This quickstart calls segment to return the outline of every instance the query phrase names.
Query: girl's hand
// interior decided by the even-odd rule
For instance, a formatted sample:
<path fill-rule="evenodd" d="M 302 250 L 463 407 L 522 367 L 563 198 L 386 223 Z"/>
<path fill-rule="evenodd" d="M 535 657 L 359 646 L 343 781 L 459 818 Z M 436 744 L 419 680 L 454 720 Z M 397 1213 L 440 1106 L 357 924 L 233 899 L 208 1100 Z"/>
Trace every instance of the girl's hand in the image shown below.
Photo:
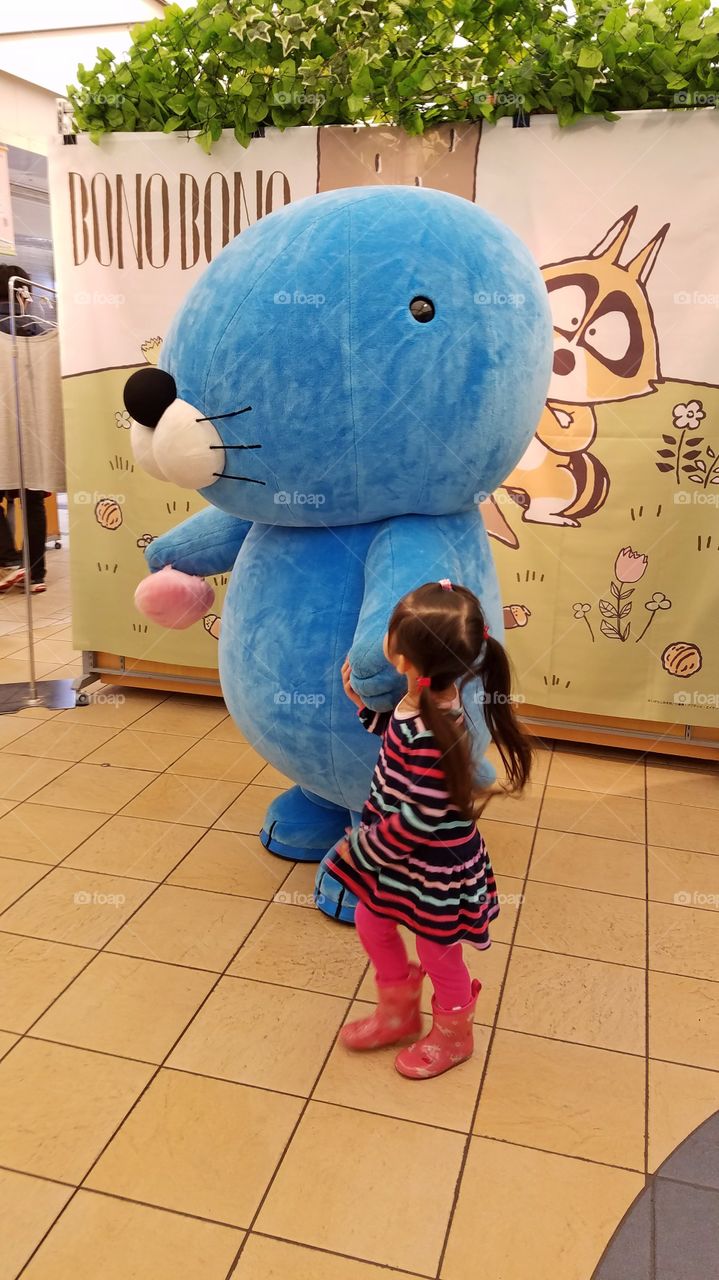
<path fill-rule="evenodd" d="M 347 839 L 343 839 L 336 845 L 336 852 L 342 859 L 347 860 L 350 858 L 350 852 Z"/>
<path fill-rule="evenodd" d="M 341 669 L 342 682 L 344 691 L 346 695 L 358 708 L 362 708 L 364 704 L 360 696 L 352 687 L 350 683 L 350 679 L 352 671 L 349 658 L 346 658 Z"/>

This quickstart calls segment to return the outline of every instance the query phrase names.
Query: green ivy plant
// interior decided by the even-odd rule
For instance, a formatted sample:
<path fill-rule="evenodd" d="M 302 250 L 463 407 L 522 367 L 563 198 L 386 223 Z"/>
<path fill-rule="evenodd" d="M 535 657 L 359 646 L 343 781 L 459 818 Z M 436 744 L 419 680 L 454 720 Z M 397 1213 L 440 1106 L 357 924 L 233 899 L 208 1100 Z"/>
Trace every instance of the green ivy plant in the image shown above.
<path fill-rule="evenodd" d="M 68 89 L 76 131 L 87 131 L 95 142 L 107 131 L 196 131 L 197 140 L 206 152 L 228 127 L 244 147 L 261 127 L 359 123 L 399 125 L 412 135 L 442 121 L 494 120 L 518 113 L 555 113 L 563 127 L 591 114 L 614 120 L 616 112 L 646 108 L 682 108 L 719 105 L 719 14 L 708 0 L 578 0 L 569 14 L 565 5 L 542 0 L 390 0 L 254 0 L 200 0 L 192 10 L 170 4 L 163 17 L 134 28 L 130 53 L 117 60 L 109 49 L 99 48 L 96 66 L 78 69 L 78 85 Z"/>

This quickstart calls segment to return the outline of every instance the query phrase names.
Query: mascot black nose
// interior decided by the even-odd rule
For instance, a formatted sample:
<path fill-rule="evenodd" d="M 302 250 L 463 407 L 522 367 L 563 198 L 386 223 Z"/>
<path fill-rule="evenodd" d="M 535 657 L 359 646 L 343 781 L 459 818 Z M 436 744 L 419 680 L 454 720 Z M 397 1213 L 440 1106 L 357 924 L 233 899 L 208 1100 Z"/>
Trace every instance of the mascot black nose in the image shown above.
<path fill-rule="evenodd" d="M 168 373 L 153 366 L 137 371 L 130 376 L 125 385 L 123 398 L 126 409 L 132 418 L 139 423 L 154 429 L 165 411 L 177 397 L 177 390 L 174 378 Z"/>

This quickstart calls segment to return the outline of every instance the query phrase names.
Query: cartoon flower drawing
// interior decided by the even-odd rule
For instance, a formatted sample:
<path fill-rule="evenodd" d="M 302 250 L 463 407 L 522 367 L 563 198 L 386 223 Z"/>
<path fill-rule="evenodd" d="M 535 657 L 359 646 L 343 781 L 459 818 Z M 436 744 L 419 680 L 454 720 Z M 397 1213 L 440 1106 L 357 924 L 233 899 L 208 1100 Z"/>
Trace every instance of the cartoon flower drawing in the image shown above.
<path fill-rule="evenodd" d="M 707 487 L 709 483 L 719 483 L 718 473 L 714 472 L 715 465 L 719 460 L 714 450 L 707 445 L 705 458 L 701 456 L 705 441 L 703 435 L 686 435 L 701 429 L 701 422 L 706 416 L 701 402 L 693 400 L 685 404 L 681 403 L 673 407 L 673 428 L 679 435 L 663 433 L 662 440 L 667 447 L 656 451 L 661 460 L 655 464 L 660 472 L 674 474 L 677 484 L 682 482 L 682 472 L 693 483 Z"/>
<path fill-rule="evenodd" d="M 649 618 L 643 630 L 636 640 L 638 644 L 647 632 L 658 611 L 665 611 L 671 609 L 673 603 L 662 592 L 654 592 L 650 600 L 645 603 L 645 608 L 649 613 Z"/>
<path fill-rule="evenodd" d="M 634 551 L 629 547 L 623 547 L 617 555 L 614 568 L 614 581 L 610 583 L 611 600 L 599 599 L 599 608 L 602 615 L 601 632 L 608 638 L 617 639 L 624 643 L 629 637 L 631 624 L 628 620 L 623 626 L 624 619 L 628 618 L 632 606 L 630 600 L 635 588 L 627 584 L 638 582 L 645 573 L 648 563 L 648 556 Z"/>
<path fill-rule="evenodd" d="M 618 582 L 625 584 L 634 583 L 640 580 L 646 570 L 648 559 L 646 555 L 635 552 L 627 546 L 619 552 L 615 564 L 614 575 Z"/>
<path fill-rule="evenodd" d="M 123 409 L 123 410 L 115 412 L 115 420 L 117 428 L 126 429 L 130 429 L 132 424 L 130 416 L 127 410 Z"/>
<path fill-rule="evenodd" d="M 591 610 L 591 604 L 587 603 L 576 603 L 572 606 L 575 619 L 580 620 L 584 620 L 589 630 L 593 642 L 595 642 L 595 636 L 588 616 Z"/>
<path fill-rule="evenodd" d="M 692 427 L 698 427 L 699 424 L 706 416 L 701 403 L 697 401 L 691 401 L 686 404 L 679 404 L 674 407 L 673 412 L 673 419 L 675 427 L 682 430 Z"/>

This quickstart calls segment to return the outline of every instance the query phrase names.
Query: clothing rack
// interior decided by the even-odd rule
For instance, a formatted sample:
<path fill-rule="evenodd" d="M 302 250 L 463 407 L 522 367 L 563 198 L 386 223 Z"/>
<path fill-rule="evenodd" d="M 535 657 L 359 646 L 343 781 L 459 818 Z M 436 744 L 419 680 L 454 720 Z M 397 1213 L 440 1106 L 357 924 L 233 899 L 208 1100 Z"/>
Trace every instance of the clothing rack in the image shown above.
<path fill-rule="evenodd" d="M 33 341 L 32 337 L 23 338 L 22 331 L 18 332 L 18 320 L 28 320 L 45 325 L 51 331 L 57 331 L 57 322 L 46 314 L 33 314 L 17 308 L 19 303 L 18 291 L 30 287 L 51 296 L 42 309 L 48 312 L 54 309 L 57 295 L 54 288 L 14 275 L 8 282 L 10 331 L 13 342 L 13 372 L 16 414 L 16 436 L 23 531 L 23 545 L 24 587 L 26 606 L 30 678 L 28 682 L 0 685 L 0 714 L 16 711 L 26 707 L 45 707 L 49 709 L 66 709 L 88 700 L 77 694 L 80 687 L 84 678 L 37 682 L 36 676 L 27 503 L 23 498 L 26 491 L 19 367 L 19 340 Z"/>

